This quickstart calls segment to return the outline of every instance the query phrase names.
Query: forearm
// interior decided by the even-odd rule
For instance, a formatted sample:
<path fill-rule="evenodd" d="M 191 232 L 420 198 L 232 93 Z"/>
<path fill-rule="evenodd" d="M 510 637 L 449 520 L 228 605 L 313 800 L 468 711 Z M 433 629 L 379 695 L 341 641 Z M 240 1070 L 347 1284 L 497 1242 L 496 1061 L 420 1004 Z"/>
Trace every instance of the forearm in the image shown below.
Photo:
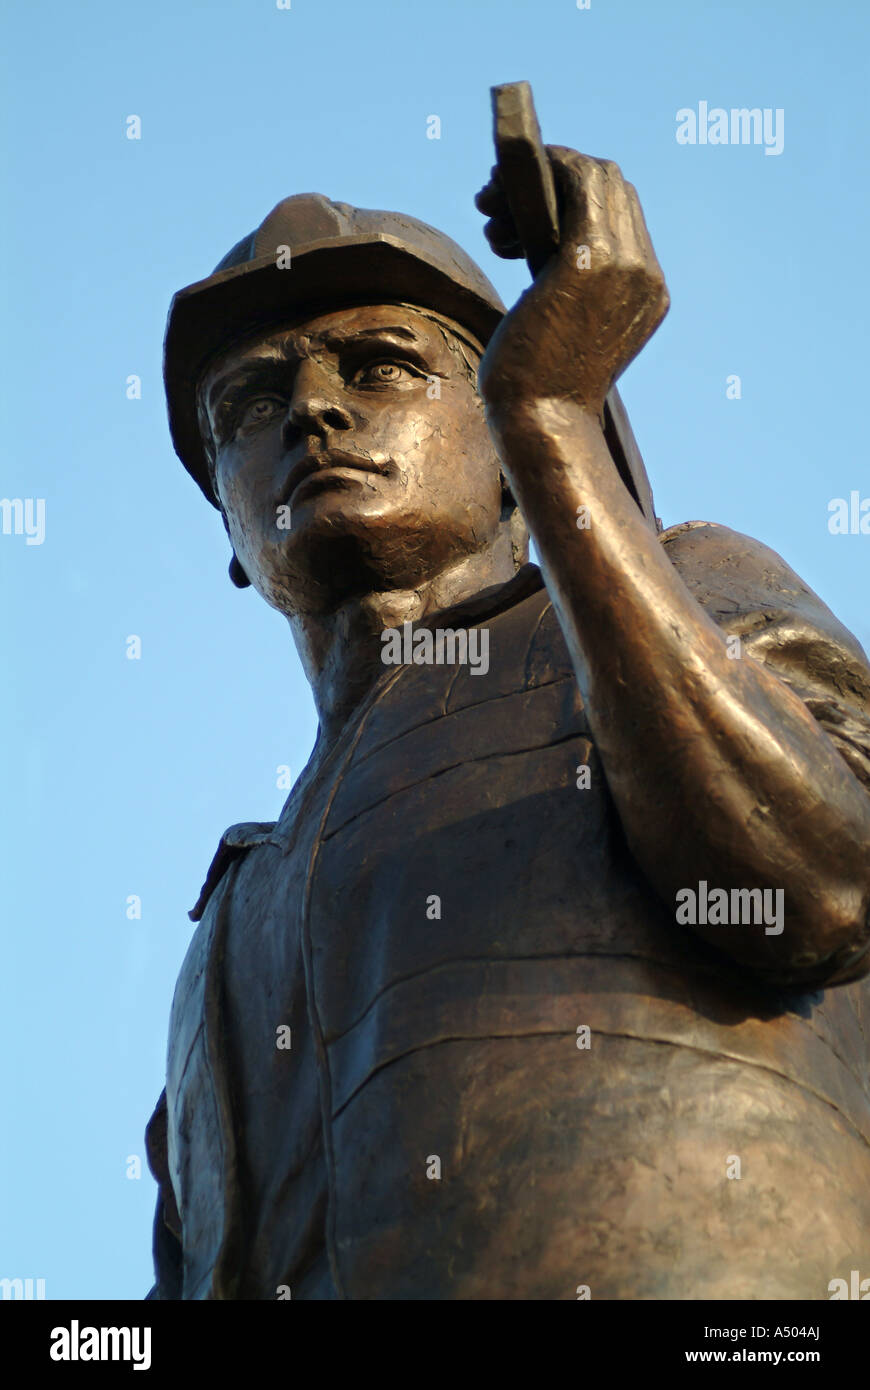
<path fill-rule="evenodd" d="M 594 739 L 632 851 L 661 898 L 674 910 L 677 890 L 706 881 L 711 887 L 783 890 L 783 934 L 768 936 L 760 926 L 696 927 L 707 940 L 759 969 L 792 979 L 848 976 L 851 959 L 866 943 L 870 885 L 870 800 L 803 703 L 783 682 L 750 657 L 731 659 L 726 638 L 688 591 L 617 475 L 594 413 L 564 401 L 539 401 L 490 413 L 490 423 L 521 509 L 533 535 L 573 662 Z"/>

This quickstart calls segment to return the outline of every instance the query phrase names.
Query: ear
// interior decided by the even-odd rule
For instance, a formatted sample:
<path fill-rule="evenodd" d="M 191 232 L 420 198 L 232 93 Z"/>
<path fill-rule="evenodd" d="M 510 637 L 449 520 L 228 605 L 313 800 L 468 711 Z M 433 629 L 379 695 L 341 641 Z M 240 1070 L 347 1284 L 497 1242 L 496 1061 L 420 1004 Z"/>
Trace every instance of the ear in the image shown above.
<path fill-rule="evenodd" d="M 229 565 L 229 576 L 233 584 L 238 588 L 243 589 L 250 586 L 251 582 L 242 567 L 234 553 Z"/>

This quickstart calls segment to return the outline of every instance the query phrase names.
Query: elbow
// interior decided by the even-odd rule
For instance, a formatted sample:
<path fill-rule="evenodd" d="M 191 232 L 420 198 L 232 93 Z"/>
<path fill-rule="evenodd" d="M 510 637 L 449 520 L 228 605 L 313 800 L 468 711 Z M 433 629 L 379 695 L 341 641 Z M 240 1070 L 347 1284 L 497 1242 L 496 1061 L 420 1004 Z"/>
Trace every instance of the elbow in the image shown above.
<path fill-rule="evenodd" d="M 814 900 L 811 912 L 785 912 L 780 933 L 765 953 L 766 958 L 755 965 L 757 973 L 769 983 L 788 988 L 827 988 L 856 981 L 870 973 L 870 888 L 841 895 L 834 901 Z"/>

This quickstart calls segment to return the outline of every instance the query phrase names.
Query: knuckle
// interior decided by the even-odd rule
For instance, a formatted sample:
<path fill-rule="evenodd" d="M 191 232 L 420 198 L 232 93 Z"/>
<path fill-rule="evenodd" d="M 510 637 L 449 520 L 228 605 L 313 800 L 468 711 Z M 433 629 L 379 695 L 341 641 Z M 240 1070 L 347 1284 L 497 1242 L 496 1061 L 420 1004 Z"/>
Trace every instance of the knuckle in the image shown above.
<path fill-rule="evenodd" d="M 597 169 L 598 161 L 593 158 L 568 147 L 558 146 L 547 146 L 546 150 L 552 161 L 556 166 L 582 178 L 587 177 L 592 171 Z"/>
<path fill-rule="evenodd" d="M 587 236 L 586 243 L 589 248 L 593 268 L 600 267 L 605 264 L 611 264 L 614 260 L 614 247 L 609 239 L 599 235 L 591 234 Z"/>
<path fill-rule="evenodd" d="M 596 161 L 610 180 L 617 181 L 622 181 L 622 173 L 618 164 L 613 161 L 605 159 Z"/>

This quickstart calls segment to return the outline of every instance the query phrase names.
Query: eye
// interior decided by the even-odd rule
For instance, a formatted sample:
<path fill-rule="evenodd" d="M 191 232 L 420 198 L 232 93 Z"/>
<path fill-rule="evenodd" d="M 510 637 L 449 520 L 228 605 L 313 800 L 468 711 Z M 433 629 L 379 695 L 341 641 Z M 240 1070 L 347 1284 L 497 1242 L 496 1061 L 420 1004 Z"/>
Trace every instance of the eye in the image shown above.
<path fill-rule="evenodd" d="M 407 364 L 391 360 L 382 360 L 368 363 L 357 371 L 352 380 L 352 384 L 356 386 L 390 386 L 402 384 L 418 376 L 417 372 Z"/>
<path fill-rule="evenodd" d="M 273 397 L 259 397 L 249 402 L 240 415 L 238 423 L 239 429 L 259 425 L 267 421 L 285 409 L 284 403 L 280 399 Z"/>

